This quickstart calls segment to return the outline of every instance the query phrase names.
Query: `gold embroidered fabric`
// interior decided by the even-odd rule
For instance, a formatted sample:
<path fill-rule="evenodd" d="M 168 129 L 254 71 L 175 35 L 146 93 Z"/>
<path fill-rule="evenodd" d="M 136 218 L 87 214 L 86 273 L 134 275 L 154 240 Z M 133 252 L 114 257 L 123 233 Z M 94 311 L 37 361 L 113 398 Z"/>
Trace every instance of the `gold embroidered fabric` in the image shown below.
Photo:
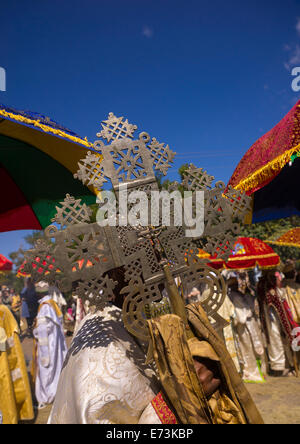
<path fill-rule="evenodd" d="M 167 315 L 148 321 L 153 347 L 153 354 L 163 388 L 181 423 L 186 424 L 231 424 L 264 423 L 247 391 L 222 341 L 214 331 L 199 304 L 193 304 L 188 311 L 196 338 L 187 341 L 184 325 L 180 318 L 175 315 Z M 206 399 L 196 374 L 193 361 L 193 356 L 205 357 L 219 362 L 222 379 L 221 387 L 211 399 Z"/>
<path fill-rule="evenodd" d="M 33 409 L 31 393 L 25 360 L 21 344 L 19 338 L 19 330 L 16 322 L 10 310 L 5 305 L 0 305 L 0 330 L 5 332 L 6 338 L 5 350 L 0 351 L 0 411 L 2 412 L 4 424 L 17 424 L 19 420 L 30 420 L 34 418 L 34 414 Z"/>
<path fill-rule="evenodd" d="M 285 280 L 283 283 L 283 288 L 285 292 L 286 299 L 291 309 L 294 320 L 299 324 L 300 324 L 300 286 L 299 284 L 292 280 Z"/>
<path fill-rule="evenodd" d="M 187 308 L 189 321 L 197 338 L 206 340 L 211 346 L 220 360 L 220 368 L 222 379 L 221 389 L 219 391 L 222 398 L 221 407 L 223 403 L 224 412 L 228 413 L 228 409 L 238 410 L 233 416 L 238 420 L 238 423 L 257 424 L 264 424 L 263 420 L 257 408 L 245 386 L 223 342 L 219 337 L 211 325 L 204 311 L 199 303 L 188 305 Z M 213 404 L 210 402 L 210 407 L 214 410 Z M 221 409 L 221 417 L 223 416 L 222 407 Z"/>
<path fill-rule="evenodd" d="M 170 314 L 148 321 L 153 347 L 153 354 L 159 374 L 160 380 L 165 392 L 174 408 L 179 419 L 182 424 L 207 424 L 212 423 L 212 417 L 210 409 L 195 371 L 192 355 L 189 349 L 183 322 L 179 316 Z"/>
<path fill-rule="evenodd" d="M 205 358 L 210 359 L 214 361 L 219 361 L 219 358 L 213 349 L 207 341 L 200 340 L 195 337 L 192 338 L 188 340 L 188 345 L 191 353 L 193 357 L 197 356 L 201 358 Z"/>

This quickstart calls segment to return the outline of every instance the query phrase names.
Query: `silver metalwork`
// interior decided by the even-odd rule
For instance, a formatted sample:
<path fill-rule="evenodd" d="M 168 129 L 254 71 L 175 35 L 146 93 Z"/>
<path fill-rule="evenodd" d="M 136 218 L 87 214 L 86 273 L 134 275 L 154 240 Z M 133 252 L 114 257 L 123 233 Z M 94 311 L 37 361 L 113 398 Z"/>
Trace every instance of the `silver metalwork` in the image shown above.
<path fill-rule="evenodd" d="M 97 136 L 98 137 L 105 139 L 109 142 L 112 140 L 116 140 L 120 138 L 130 137 L 131 139 L 133 136 L 133 134 L 137 127 L 136 125 L 129 124 L 127 118 L 124 122 L 123 117 L 116 117 L 113 113 L 109 113 L 108 120 L 103 121 L 101 125 L 103 129 Z"/>
<path fill-rule="evenodd" d="M 208 252 L 224 259 L 228 258 L 239 231 L 239 227 L 250 204 L 247 196 L 238 191 L 231 189 L 225 191 L 225 185 L 221 182 L 213 183 L 215 178 L 192 164 L 184 173 L 183 182 L 177 186 L 189 191 L 204 191 L 204 201 L 205 215 L 203 236 L 196 238 L 186 238 L 184 227 L 175 226 L 174 221 L 167 227 L 161 225 L 157 227 L 123 226 L 119 225 L 102 227 L 95 223 L 90 223 L 90 210 L 78 200 L 68 195 L 57 211 L 53 220 L 56 224 L 48 227 L 45 232 L 49 242 L 37 243 L 36 248 L 26 253 L 26 270 L 30 272 L 35 280 L 57 281 L 62 290 L 69 290 L 76 287 L 78 296 L 98 307 L 114 299 L 114 290 L 116 282 L 108 277 L 109 271 L 122 267 L 126 283 L 121 291 L 124 296 L 123 315 L 124 324 L 130 332 L 143 340 L 148 340 L 147 313 L 158 313 L 159 309 L 151 309 L 152 305 L 161 301 L 163 292 L 170 284 L 170 279 L 177 279 L 180 290 L 184 295 L 190 285 L 206 284 L 206 294 L 202 304 L 214 325 L 224 325 L 217 313 L 225 298 L 225 285 L 220 273 L 206 265 L 207 261 L 201 261 L 194 254 L 199 246 Z M 133 139 L 136 125 L 132 125 L 127 121 L 110 113 L 107 120 L 102 122 L 102 131 L 96 135 L 104 139 L 95 141 L 93 148 L 79 164 L 79 171 L 73 176 L 99 192 L 108 178 L 111 182 L 118 201 L 122 189 L 145 191 L 149 200 L 153 191 L 159 191 L 154 170 L 161 171 L 165 176 L 175 155 L 166 144 L 160 143 L 145 132 L 140 133 L 137 139 Z M 167 286 L 166 278 L 166 263 L 170 269 Z"/>
<path fill-rule="evenodd" d="M 60 228 L 63 228 L 71 224 L 86 223 L 90 222 L 90 218 L 93 211 L 85 204 L 81 205 L 80 199 L 76 199 L 68 194 L 67 193 L 65 200 L 62 202 L 60 207 L 56 207 L 57 214 L 55 216 L 52 220 L 52 222 L 55 222 L 60 225 Z"/>

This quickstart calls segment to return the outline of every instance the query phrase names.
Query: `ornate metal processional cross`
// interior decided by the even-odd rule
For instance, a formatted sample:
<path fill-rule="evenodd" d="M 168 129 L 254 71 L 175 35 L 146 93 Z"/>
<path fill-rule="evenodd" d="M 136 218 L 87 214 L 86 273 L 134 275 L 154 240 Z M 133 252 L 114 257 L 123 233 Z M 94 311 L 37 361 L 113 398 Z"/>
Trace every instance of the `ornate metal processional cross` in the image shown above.
<path fill-rule="evenodd" d="M 240 229 L 240 225 L 250 208 L 249 198 L 240 191 L 231 188 L 225 192 L 225 185 L 221 182 L 213 183 L 215 178 L 191 164 L 184 172 L 182 183 L 173 185 L 171 190 L 182 189 L 190 192 L 203 191 L 204 230 L 202 235 L 194 238 L 186 236 L 186 227 L 177 225 L 171 216 L 170 226 L 163 226 L 160 212 L 158 213 L 159 226 L 124 225 L 120 220 L 113 226 L 100 226 L 97 222 L 91 223 L 91 209 L 68 194 L 58 209 L 52 225 L 46 228 L 45 233 L 50 242 L 40 241 L 26 253 L 25 271 L 30 273 L 34 281 L 57 282 L 62 291 L 75 290 L 78 296 L 99 308 L 114 298 L 114 289 L 117 283 L 109 276 L 112 270 L 122 267 L 126 283 L 120 293 L 124 294 L 123 315 L 124 326 L 140 340 L 149 340 L 147 321 L 149 308 L 162 300 L 162 291 L 166 289 L 170 298 L 172 311 L 184 317 L 183 297 L 194 286 L 202 285 L 206 290 L 202 305 L 214 326 L 223 328 L 225 322 L 217 313 L 224 301 L 226 288 L 224 280 L 220 273 L 207 265 L 208 259 L 200 260 L 196 253 L 200 247 L 212 255 L 227 260 Z M 143 132 L 134 140 L 134 133 L 137 127 L 110 112 L 107 120 L 102 122 L 102 131 L 97 134 L 98 139 L 83 160 L 79 162 L 79 171 L 73 176 L 100 193 L 104 183 L 110 179 L 118 204 L 125 187 L 128 192 L 143 191 L 150 203 L 152 192 L 159 192 L 155 171 L 165 175 L 175 155 L 168 147 Z M 100 210 L 104 202 L 99 199 Z M 129 202 L 127 210 L 133 206 Z M 174 207 L 170 213 L 174 217 Z"/>

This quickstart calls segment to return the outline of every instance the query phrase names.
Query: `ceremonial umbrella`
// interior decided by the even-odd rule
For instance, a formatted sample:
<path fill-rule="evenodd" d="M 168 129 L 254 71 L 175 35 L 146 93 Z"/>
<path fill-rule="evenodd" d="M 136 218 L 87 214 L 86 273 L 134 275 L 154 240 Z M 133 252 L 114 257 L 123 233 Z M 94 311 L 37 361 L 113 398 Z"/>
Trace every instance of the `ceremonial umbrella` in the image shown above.
<path fill-rule="evenodd" d="M 38 265 L 34 263 L 33 262 L 32 266 L 35 270 L 36 268 L 38 273 L 43 273 L 44 271 L 44 267 L 47 267 L 48 270 L 54 270 L 55 266 L 55 260 L 49 256 L 47 256 L 47 260 L 50 261 L 50 264 L 45 261 L 42 262 L 40 267 L 38 268 L 37 269 Z M 93 266 L 92 262 L 90 261 L 85 262 L 85 261 L 86 260 L 82 259 L 77 261 L 77 265 L 73 267 L 73 271 L 75 272 L 77 266 L 79 270 L 80 268 L 81 270 L 84 265 L 87 269 Z M 26 262 L 26 260 L 19 268 L 17 273 L 17 277 L 31 277 L 31 275 L 24 270 Z M 40 258 L 36 256 L 35 261 L 35 262 L 40 263 Z M 56 272 L 60 272 L 60 270 L 56 268 Z M 51 272 L 49 271 L 44 274 L 48 274 Z"/>
<path fill-rule="evenodd" d="M 95 203 L 96 198 L 93 188 L 86 187 L 72 176 L 78 169 L 78 161 L 85 157 L 87 150 L 92 150 L 92 144 L 49 118 L 36 113 L 19 111 L 0 105 L 0 187 L 1 191 L 0 206 L 0 232 L 24 229 L 43 229 L 49 225 L 56 212 L 56 205 L 64 200 L 67 192 L 87 205 Z"/>
<path fill-rule="evenodd" d="M 258 266 L 263 269 L 274 268 L 280 264 L 280 258 L 269 245 L 257 238 L 245 237 L 239 237 L 237 240 L 227 262 L 226 262 L 221 259 L 217 259 L 216 256 L 210 256 L 208 264 L 215 269 L 252 269 Z M 201 258 L 207 259 L 207 253 L 200 249 L 198 256 Z"/>
<path fill-rule="evenodd" d="M 268 243 L 280 246 L 296 247 L 300 248 L 300 227 L 295 228 L 291 229 L 281 236 L 275 240 L 267 240 Z"/>
<path fill-rule="evenodd" d="M 1 254 L 0 255 L 0 273 L 8 272 L 12 270 L 13 267 L 13 263 L 11 261 Z"/>
<path fill-rule="evenodd" d="M 287 217 L 294 215 L 300 215 L 300 193 L 298 193 L 298 189 L 300 170 L 300 100 L 281 121 L 272 129 L 251 146 L 239 163 L 229 181 L 228 186 L 245 191 L 248 195 L 253 195 L 253 212 L 252 223 Z"/>

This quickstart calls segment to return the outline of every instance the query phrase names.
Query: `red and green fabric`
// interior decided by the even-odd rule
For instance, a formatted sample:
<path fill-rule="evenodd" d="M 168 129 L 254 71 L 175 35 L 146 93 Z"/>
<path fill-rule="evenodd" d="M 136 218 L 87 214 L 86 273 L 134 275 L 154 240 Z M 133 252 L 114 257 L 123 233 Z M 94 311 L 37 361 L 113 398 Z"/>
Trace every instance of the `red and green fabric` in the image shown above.
<path fill-rule="evenodd" d="M 89 189 L 73 177 L 78 168 L 78 161 L 85 157 L 87 150 L 93 146 L 84 139 L 80 139 L 77 135 L 57 124 L 44 116 L 17 111 L 0 105 L 0 185 L 1 189 L 0 210 L 0 232 L 27 229 L 43 229 L 49 225 L 56 212 L 55 206 L 64 199 L 67 193 L 81 200 L 88 205 L 95 203 L 96 197 L 93 189 Z"/>

